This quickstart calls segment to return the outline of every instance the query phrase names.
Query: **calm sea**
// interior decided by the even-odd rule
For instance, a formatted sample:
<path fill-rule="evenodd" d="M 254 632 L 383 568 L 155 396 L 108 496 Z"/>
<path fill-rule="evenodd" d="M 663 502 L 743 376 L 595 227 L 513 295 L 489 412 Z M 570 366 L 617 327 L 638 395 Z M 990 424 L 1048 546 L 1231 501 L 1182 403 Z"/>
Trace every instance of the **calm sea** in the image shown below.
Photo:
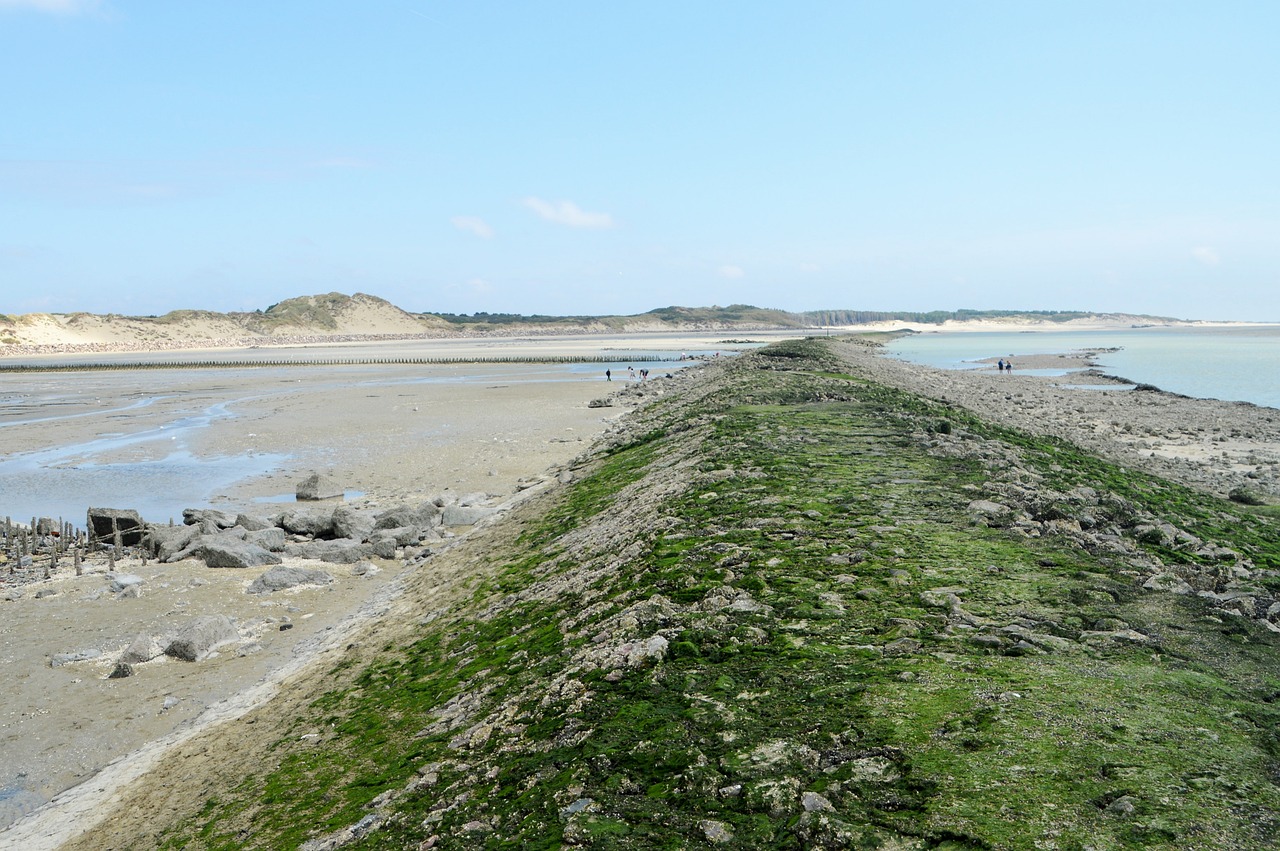
<path fill-rule="evenodd" d="M 977 368 L 979 360 L 990 357 L 1011 357 L 1016 367 L 1018 356 L 1061 353 L 1092 348 L 1118 349 L 1097 357 L 1101 369 L 1110 374 L 1188 396 L 1247 402 L 1280 409 L 1280 324 L 1224 328 L 1140 328 L 1120 330 L 1052 332 L 927 332 L 900 338 L 888 346 L 889 354 L 900 359 L 951 369 Z M 1042 370 L 1040 374 L 1062 374 Z M 1037 371 L 1019 370 L 1025 374 Z"/>

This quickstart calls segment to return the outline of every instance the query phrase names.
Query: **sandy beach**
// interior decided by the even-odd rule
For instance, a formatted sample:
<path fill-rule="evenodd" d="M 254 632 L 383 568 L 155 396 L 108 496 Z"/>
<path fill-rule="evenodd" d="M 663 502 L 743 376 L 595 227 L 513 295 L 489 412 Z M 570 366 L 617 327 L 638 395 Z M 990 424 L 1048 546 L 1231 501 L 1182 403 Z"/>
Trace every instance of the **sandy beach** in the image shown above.
<path fill-rule="evenodd" d="M 618 417 L 635 404 L 663 391 L 663 379 L 629 380 L 625 364 L 606 382 L 606 364 L 373 365 L 95 371 L 0 375 L 5 459 L 67 446 L 95 448 L 94 464 L 146 471 L 180 444 L 195 458 L 238 457 L 264 459 L 260 470 L 208 493 L 208 499 L 145 520 L 182 523 L 181 509 L 210 507 L 267 516 L 293 506 L 293 488 L 310 472 L 323 472 L 355 495 L 346 504 L 371 510 L 449 495 L 486 494 L 493 505 L 508 505 L 549 485 Z M 335 583 L 257 598 L 244 591 L 265 569 L 213 570 L 194 560 L 163 564 L 133 559 L 119 561 L 115 570 L 143 578 L 141 596 L 123 601 L 110 592 L 109 566 L 99 558 L 77 578 L 67 564 L 38 586 L 0 586 L 0 664 L 11 673 L 0 730 L 0 825 L 6 825 L 75 785 L 148 744 L 179 738 L 264 699 L 280 681 L 397 596 L 402 560 L 377 560 L 377 572 L 355 576 L 350 566 L 287 559 L 286 565 L 326 567 Z M 184 350 L 182 357 L 201 360 L 257 357 L 341 360 L 565 356 L 622 357 L 635 351 L 681 353 L 731 351 L 722 334 L 341 344 L 246 350 Z M 217 613 L 234 619 L 243 642 L 197 665 L 162 658 L 141 665 L 129 679 L 108 678 L 121 651 L 140 635 L 162 636 L 196 616 Z M 150 497 L 151 482 L 140 473 L 138 480 L 121 479 L 112 507 L 129 508 Z M 165 426 L 213 407 L 226 412 L 173 434 Z M 57 847 L 17 841 L 0 833 L 0 847 Z M 24 522 L 29 508 L 17 503 L 0 511 Z M 132 361 L 174 358 L 170 353 L 118 355 Z M 81 353 L 40 356 L 43 362 L 84 360 Z M 36 405 L 43 393 L 59 397 L 56 406 Z M 611 407 L 588 407 L 591 401 L 613 396 Z M 135 773 L 144 762 L 132 757 L 126 770 Z M 52 663 L 66 656 L 86 656 L 83 661 Z M 128 435 L 155 436 L 130 444 Z"/>
<path fill-rule="evenodd" d="M 334 584 L 257 598 L 243 592 L 261 570 L 217 571 L 194 562 L 116 565 L 145 579 L 141 596 L 121 601 L 106 592 L 106 565 L 91 566 L 82 578 L 61 573 L 43 586 L 55 593 L 37 599 L 33 585 L 4 603 L 4 664 L 15 675 L 0 728 L 0 764 L 20 767 L 0 779 L 0 823 L 53 801 L 0 837 L 0 848 L 57 848 L 70 839 L 83 821 L 108 815 L 127 783 L 142 776 L 163 754 L 218 724 L 261 708 L 288 683 L 318 676 L 316 664 L 365 629 L 373 617 L 394 608 L 408 574 L 447 568 L 455 591 L 466 558 L 380 561 L 373 575 L 356 576 L 349 567 L 333 566 Z M 251 451 L 288 456 L 287 463 L 214 494 L 212 506 L 272 510 L 258 499 L 286 494 L 307 471 L 322 470 L 363 494 L 353 504 L 382 507 L 442 493 L 485 492 L 495 504 L 511 504 L 571 477 L 574 459 L 631 407 L 665 393 L 664 377 L 647 383 L 604 380 L 602 365 L 580 370 L 504 364 L 467 367 L 381 366 L 308 367 L 85 373 L 80 380 L 104 383 L 83 407 L 62 412 L 92 414 L 96 405 L 116 405 L 140 393 L 166 398 L 111 424 L 110 429 L 144 428 L 177 412 L 235 398 L 235 416 L 215 421 L 189 439 L 195 453 Z M 1119 389 L 1080 390 L 1034 376 L 946 372 L 885 359 L 863 345 L 849 346 L 850 359 L 872 379 L 952 402 L 1029 430 L 1059 434 L 1095 450 L 1219 493 L 1242 482 L 1275 492 L 1280 431 L 1272 410 Z M 197 665 L 167 660 L 146 663 L 127 680 L 108 679 L 117 653 L 139 634 L 161 634 L 192 615 L 225 612 L 241 625 L 242 643 Z M 714 349 L 724 336 L 675 338 L 470 341 L 450 351 L 593 353 L 665 349 L 676 353 Z M 53 422 L 6 427 L 7 451 L 33 451 L 43 445 L 89 440 L 104 429 L 98 416 L 67 416 Z M 91 652 L 86 660 L 51 666 L 55 656 Z M 592 408 L 587 403 L 611 394 L 613 407 Z M 462 528 L 440 550 L 466 544 Z M 104 388 L 123 380 L 114 402 Z M 1070 382 L 1108 380 L 1077 375 Z"/>

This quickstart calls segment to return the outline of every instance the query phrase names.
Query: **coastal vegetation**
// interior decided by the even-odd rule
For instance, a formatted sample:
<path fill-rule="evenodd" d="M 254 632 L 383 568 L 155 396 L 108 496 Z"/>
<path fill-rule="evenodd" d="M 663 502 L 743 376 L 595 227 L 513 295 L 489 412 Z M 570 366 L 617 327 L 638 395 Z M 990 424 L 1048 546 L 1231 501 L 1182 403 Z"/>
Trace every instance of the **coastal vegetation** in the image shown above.
<path fill-rule="evenodd" d="M 290 298 L 257 311 L 221 313 L 195 309 L 174 310 L 162 315 L 136 316 L 91 313 L 0 315 L 0 330 L 8 351 L 50 353 L 49 346 L 88 346 L 101 351 L 111 347 L 142 348 L 205 347 L 238 347 L 263 343 L 313 342 L 317 338 L 403 339 L 417 337 L 543 335 L 552 334 L 787 330 L 836 327 L 894 321 L 934 327 L 946 322 L 1028 323 L 1037 326 L 1097 318 L 1101 315 L 1080 311 L 941 310 L 927 311 L 871 311 L 846 309 L 794 312 L 742 304 L 702 307 L 669 306 L 634 315 L 564 316 L 477 312 L 472 314 L 408 312 L 375 295 L 332 293 Z M 1174 321 L 1157 317 L 1104 315 L 1111 324 L 1153 324 Z"/>
<path fill-rule="evenodd" d="M 1280 826 L 1280 627 L 1280 529 L 1272 515 L 1098 459 L 1073 444 L 996 425 L 956 407 L 878 384 L 859 374 L 831 340 L 807 339 L 779 344 L 639 389 L 648 402 L 575 469 L 572 482 L 419 567 L 401 621 L 380 624 L 328 668 L 318 690 L 295 698 L 294 712 L 247 717 L 243 741 L 203 746 L 198 758 L 224 773 L 167 823 L 148 822 L 145 835 L 163 848 L 864 848 L 907 849 L 1269 849 Z M 183 769 L 178 765 L 165 791 L 175 808 Z"/>

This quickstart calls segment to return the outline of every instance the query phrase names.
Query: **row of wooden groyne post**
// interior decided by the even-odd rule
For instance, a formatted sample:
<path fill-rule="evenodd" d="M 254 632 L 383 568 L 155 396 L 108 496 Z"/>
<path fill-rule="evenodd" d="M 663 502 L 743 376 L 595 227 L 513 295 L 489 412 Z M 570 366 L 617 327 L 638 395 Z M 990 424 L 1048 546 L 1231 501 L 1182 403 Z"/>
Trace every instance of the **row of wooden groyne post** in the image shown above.
<path fill-rule="evenodd" d="M 0 534 L 0 553 L 4 554 L 4 564 L 0 566 L 0 577 L 11 580 L 51 579 L 61 564 L 69 560 L 77 576 L 83 575 L 83 561 L 88 552 L 106 549 L 110 566 L 114 570 L 117 554 L 124 551 L 120 531 L 115 529 L 113 542 L 96 539 L 89 531 L 78 529 L 70 522 L 48 518 L 33 518 L 26 527 L 6 515 Z"/>

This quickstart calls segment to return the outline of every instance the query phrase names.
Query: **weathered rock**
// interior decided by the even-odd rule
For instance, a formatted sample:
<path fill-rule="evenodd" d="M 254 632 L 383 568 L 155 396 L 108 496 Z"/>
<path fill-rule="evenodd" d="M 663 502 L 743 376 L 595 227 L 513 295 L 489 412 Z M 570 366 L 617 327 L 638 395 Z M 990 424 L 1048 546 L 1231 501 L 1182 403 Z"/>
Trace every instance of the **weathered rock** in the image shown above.
<path fill-rule="evenodd" d="M 240 637 L 234 625 L 225 615 L 210 615 L 195 618 L 179 630 L 165 648 L 165 655 L 184 661 L 200 661 L 218 648 L 238 641 Z"/>
<path fill-rule="evenodd" d="M 146 541 L 149 549 L 153 556 L 161 561 L 170 561 L 179 553 L 186 549 L 200 533 L 199 529 L 194 526 L 162 526 L 152 525 L 147 528 Z"/>
<path fill-rule="evenodd" d="M 291 534 L 301 535 L 309 537 L 323 537 L 333 534 L 333 509 L 317 509 L 293 509 L 282 513 L 275 518 L 275 524 Z"/>
<path fill-rule="evenodd" d="M 297 501 L 313 501 L 344 497 L 345 488 L 328 476 L 318 473 L 313 473 L 297 484 L 295 491 Z"/>
<path fill-rule="evenodd" d="M 229 529 L 235 526 L 237 522 L 237 515 L 230 512 L 214 509 L 189 509 L 183 510 L 183 521 L 184 525 L 198 526 L 204 534 L 211 534 L 223 529 Z"/>
<path fill-rule="evenodd" d="M 373 541 L 383 538 L 390 538 L 399 546 L 409 546 L 417 543 L 422 537 L 421 529 L 414 526 L 376 530 L 368 539 Z"/>
<path fill-rule="evenodd" d="M 344 505 L 335 507 L 332 517 L 332 531 L 335 537 L 351 539 L 361 541 L 368 539 L 374 530 L 375 522 L 371 513 Z"/>
<path fill-rule="evenodd" d="M 275 525 L 268 520 L 258 516 L 241 513 L 236 515 L 236 520 L 234 525 L 241 527 L 251 532 L 260 531 L 271 528 Z"/>
<path fill-rule="evenodd" d="M 279 553 L 284 551 L 286 543 L 286 532 L 278 527 L 272 526 L 264 529 L 248 532 L 243 540 L 261 547 L 271 552 Z"/>
<path fill-rule="evenodd" d="M 280 556 L 256 544 L 227 535 L 201 536 L 187 552 L 189 556 L 202 560 L 211 568 L 244 568 L 280 564 L 282 560 Z"/>
<path fill-rule="evenodd" d="M 325 541 L 313 541 L 300 544 L 289 544 L 285 551 L 293 557 L 317 560 L 337 564 L 353 564 L 367 559 L 372 553 L 372 548 L 368 545 L 348 539 Z"/>
<path fill-rule="evenodd" d="M 87 510 L 86 520 L 90 535 L 94 538 L 109 543 L 114 542 L 116 533 L 119 532 L 122 546 L 134 546 L 141 543 L 145 532 L 145 523 L 137 511 L 131 509 L 91 508 Z"/>
<path fill-rule="evenodd" d="M 270 569 L 254 580 L 246 591 L 249 595 L 273 592 L 303 585 L 327 585 L 334 581 L 333 576 L 324 571 L 316 569 L 278 566 Z"/>
<path fill-rule="evenodd" d="M 109 676 L 108 679 L 116 679 L 131 677 L 134 673 L 132 665 L 124 662 L 118 662 Z"/>
<path fill-rule="evenodd" d="M 434 528 L 440 525 L 442 512 L 441 507 L 434 501 L 426 501 L 415 507 L 405 505 L 398 506 L 378 514 L 375 518 L 375 529 L 388 529 L 412 526 L 422 529 Z"/>
<path fill-rule="evenodd" d="M 395 557 L 398 547 L 395 536 L 379 532 L 374 535 L 367 543 L 368 551 L 371 555 L 386 559 L 391 559 Z"/>
<path fill-rule="evenodd" d="M 1169 573 L 1160 573 L 1149 578 L 1143 584 L 1143 589 L 1154 591 L 1162 591 L 1185 595 L 1193 594 L 1194 590 L 1191 585 L 1176 575 Z"/>
<path fill-rule="evenodd" d="M 162 654 L 163 650 L 152 636 L 146 635 L 137 635 L 133 641 L 122 653 L 118 661 L 131 665 L 149 661 Z"/>

